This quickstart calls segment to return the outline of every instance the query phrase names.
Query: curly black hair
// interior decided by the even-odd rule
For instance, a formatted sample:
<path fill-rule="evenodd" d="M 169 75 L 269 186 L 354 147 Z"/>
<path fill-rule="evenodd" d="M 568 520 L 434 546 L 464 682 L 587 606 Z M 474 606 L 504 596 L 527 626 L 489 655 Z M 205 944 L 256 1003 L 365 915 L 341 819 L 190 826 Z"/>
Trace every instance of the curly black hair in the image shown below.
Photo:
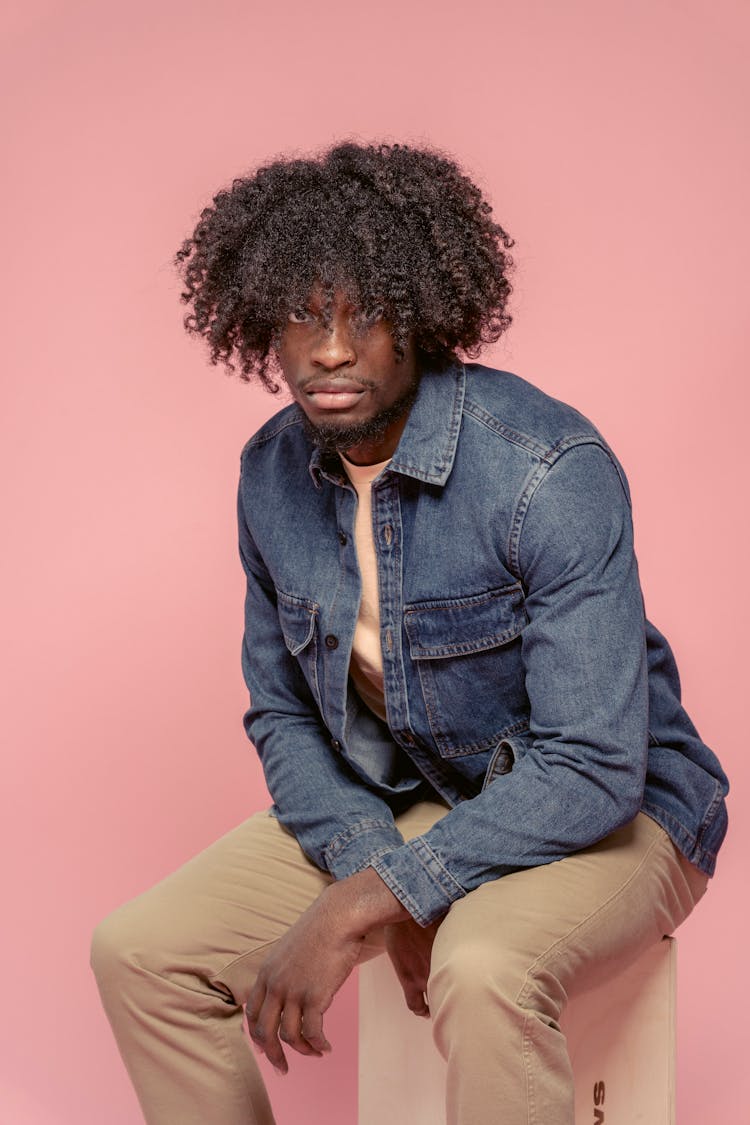
<path fill-rule="evenodd" d="M 193 308 L 184 321 L 187 330 L 207 339 L 212 364 L 220 361 L 246 381 L 255 375 L 271 392 L 279 389 L 270 372 L 278 370 L 275 348 L 290 311 L 305 305 L 316 282 L 322 287 L 324 324 L 329 325 L 334 292 L 341 287 L 359 310 L 382 309 L 393 338 L 396 355 L 401 358 L 411 333 L 420 352 L 440 362 L 454 358 L 458 350 L 475 359 L 484 344 L 496 341 L 512 321 L 506 309 L 510 288 L 512 238 L 491 218 L 492 208 L 452 158 L 437 150 L 396 143 L 366 144 L 345 141 L 309 158 L 276 159 L 218 193 L 174 258 L 185 287 L 180 300 Z"/>

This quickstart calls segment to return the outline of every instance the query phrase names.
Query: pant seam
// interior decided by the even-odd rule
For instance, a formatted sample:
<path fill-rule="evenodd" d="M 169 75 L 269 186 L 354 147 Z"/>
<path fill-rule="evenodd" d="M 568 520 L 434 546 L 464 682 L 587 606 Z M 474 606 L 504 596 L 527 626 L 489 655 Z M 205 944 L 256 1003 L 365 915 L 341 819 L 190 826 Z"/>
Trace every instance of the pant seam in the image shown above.
<path fill-rule="evenodd" d="M 254 956 L 269 948 L 277 943 L 280 938 L 274 938 L 262 943 L 256 947 L 239 954 L 207 978 L 210 983 L 223 983 L 219 978 L 238 964 L 244 959 L 250 956 Z"/>
<path fill-rule="evenodd" d="M 536 1109 L 534 1097 L 533 1060 L 534 1051 L 531 1034 L 532 1020 L 536 1021 L 536 1015 L 525 1005 L 533 977 L 537 970 L 549 960 L 556 951 L 570 941 L 575 934 L 592 924 L 609 906 L 638 876 L 655 850 L 668 838 L 662 829 L 660 834 L 652 841 L 636 867 L 619 887 L 611 893 L 605 901 L 540 954 L 526 972 L 523 985 L 517 994 L 516 1002 L 520 1008 L 525 1010 L 524 1018 L 522 1055 L 526 1081 L 528 1113 L 527 1117 L 528 1125 L 534 1125 L 536 1118 Z"/>
<path fill-rule="evenodd" d="M 233 1073 L 238 1077 L 250 1104 L 253 1100 L 253 1090 L 248 1080 L 248 1076 L 238 1066 L 225 1028 L 208 1008 L 210 998 L 200 990 L 191 988 L 162 974 L 146 968 L 137 964 L 132 965 L 137 972 L 147 977 L 154 978 L 204 999 L 204 1004 L 195 1008 L 195 1014 L 208 1026 L 209 1030 L 215 1033 L 214 1038 L 220 1039 L 220 1045 Z M 227 1008 L 242 1010 L 242 1005 L 235 1002 L 231 1004 L 219 996 Z M 249 1042 L 246 1049 L 250 1051 Z M 214 978 L 206 978 L 209 982 Z"/>
<path fill-rule="evenodd" d="M 527 1125 L 532 1125 L 536 1118 L 535 1095 L 531 1058 L 533 1050 L 530 1033 L 532 1014 L 527 1010 L 525 1014 L 522 1035 L 522 1054 L 524 1070 L 526 1081 L 527 1103 Z"/>
<path fill-rule="evenodd" d="M 529 990 L 531 981 L 537 969 L 546 963 L 558 949 L 568 943 L 575 934 L 592 924 L 626 889 L 639 875 L 654 851 L 668 838 L 662 829 L 661 834 L 651 843 L 639 862 L 627 878 L 593 911 L 580 921 L 539 955 L 528 969 L 525 975 L 524 982 L 516 997 L 516 1003 L 521 1007 L 525 1007 L 524 996 Z"/>
<path fill-rule="evenodd" d="M 211 1016 L 210 1012 L 197 1012 L 199 1018 L 208 1026 L 210 1031 L 217 1032 L 226 1057 L 233 1073 L 238 1077 L 245 1092 L 248 1103 L 252 1106 L 253 1102 L 253 1088 L 245 1071 L 237 1065 L 232 1046 L 225 1027 L 220 1023 L 210 1022 Z M 247 1049 L 249 1053 L 251 1049 L 249 1043 L 245 1043 Z"/>
<path fill-rule="evenodd" d="M 165 982 L 187 992 L 204 998 L 207 1004 L 211 998 L 202 990 L 198 988 L 193 988 L 165 974 L 147 968 L 133 960 L 130 965 L 138 974 Z M 206 982 L 210 984 L 213 982 L 213 977 L 206 977 Z M 227 1003 L 220 995 L 219 998 L 223 1002 Z"/>

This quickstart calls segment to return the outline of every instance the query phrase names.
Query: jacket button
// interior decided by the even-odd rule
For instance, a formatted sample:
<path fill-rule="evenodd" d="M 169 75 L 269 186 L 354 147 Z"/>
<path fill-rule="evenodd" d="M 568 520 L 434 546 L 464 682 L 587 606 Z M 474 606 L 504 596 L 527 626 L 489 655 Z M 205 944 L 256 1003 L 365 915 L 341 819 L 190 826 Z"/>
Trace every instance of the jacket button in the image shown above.
<path fill-rule="evenodd" d="M 339 642 L 337 637 L 333 634 L 329 634 L 325 636 L 324 643 L 329 650 L 335 650 L 338 646 Z"/>
<path fill-rule="evenodd" d="M 331 739 L 331 745 L 334 751 L 340 751 L 341 745 L 339 741 L 335 739 Z"/>
<path fill-rule="evenodd" d="M 342 531 L 338 531 L 338 540 L 342 546 L 347 544 L 348 540 L 347 534 Z"/>

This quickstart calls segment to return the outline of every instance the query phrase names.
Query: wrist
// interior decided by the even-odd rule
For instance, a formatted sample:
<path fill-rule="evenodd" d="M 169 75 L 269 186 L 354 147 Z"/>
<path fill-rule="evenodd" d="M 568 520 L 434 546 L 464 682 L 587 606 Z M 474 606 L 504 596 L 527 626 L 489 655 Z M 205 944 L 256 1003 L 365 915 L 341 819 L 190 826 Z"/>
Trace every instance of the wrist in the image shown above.
<path fill-rule="evenodd" d="M 341 913 L 346 925 L 353 933 L 364 934 L 379 926 L 402 921 L 412 917 L 373 868 L 369 867 L 331 885 L 325 893 L 335 905 L 336 911 Z"/>

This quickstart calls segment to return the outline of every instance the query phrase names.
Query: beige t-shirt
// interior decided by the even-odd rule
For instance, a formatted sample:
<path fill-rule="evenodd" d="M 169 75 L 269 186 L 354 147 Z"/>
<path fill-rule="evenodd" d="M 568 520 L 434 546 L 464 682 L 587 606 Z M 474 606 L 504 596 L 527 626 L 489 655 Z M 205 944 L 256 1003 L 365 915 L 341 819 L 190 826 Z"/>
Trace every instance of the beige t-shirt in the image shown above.
<path fill-rule="evenodd" d="M 360 466 L 353 464 L 341 454 L 342 464 L 358 496 L 354 530 L 357 555 L 361 578 L 361 598 L 353 642 L 349 673 L 357 692 L 368 707 L 382 719 L 386 719 L 380 628 L 378 576 L 372 522 L 371 483 L 387 465 L 388 461 L 372 465 Z"/>

